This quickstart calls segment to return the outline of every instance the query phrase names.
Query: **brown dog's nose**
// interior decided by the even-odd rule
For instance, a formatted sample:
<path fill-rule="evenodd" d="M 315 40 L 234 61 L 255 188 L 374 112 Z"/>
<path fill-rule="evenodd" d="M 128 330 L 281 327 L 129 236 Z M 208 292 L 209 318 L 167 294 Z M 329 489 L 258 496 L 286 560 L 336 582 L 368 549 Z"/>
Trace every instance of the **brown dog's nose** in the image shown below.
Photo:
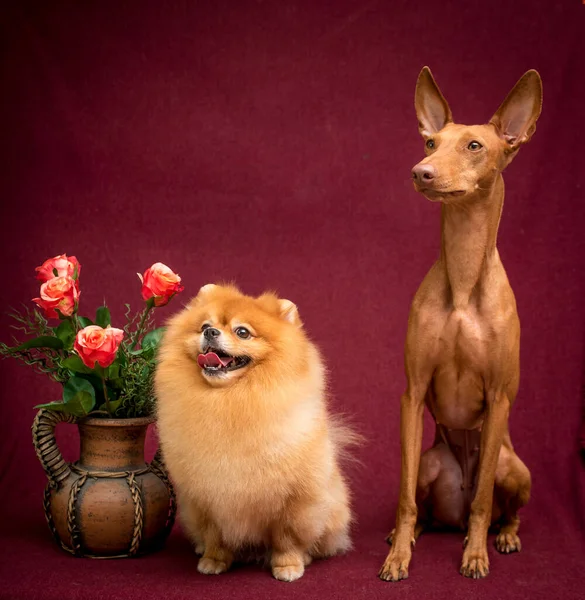
<path fill-rule="evenodd" d="M 432 181 L 436 175 L 435 169 L 432 165 L 428 164 L 418 164 L 413 168 L 412 173 L 412 177 L 415 182 L 420 184 Z"/>

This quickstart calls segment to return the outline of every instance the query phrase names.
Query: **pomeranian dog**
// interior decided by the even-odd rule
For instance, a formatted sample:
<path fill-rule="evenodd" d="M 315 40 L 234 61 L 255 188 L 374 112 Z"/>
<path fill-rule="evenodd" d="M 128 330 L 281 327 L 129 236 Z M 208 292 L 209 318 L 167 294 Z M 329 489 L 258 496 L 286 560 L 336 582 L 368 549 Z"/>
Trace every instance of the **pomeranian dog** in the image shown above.
<path fill-rule="evenodd" d="M 301 577 L 312 558 L 332 556 L 350 549 L 349 529 L 351 518 L 348 489 L 338 463 L 345 447 L 356 440 L 351 431 L 328 414 L 325 399 L 325 373 L 320 353 L 306 336 L 295 305 L 268 292 L 255 299 L 242 293 L 233 286 L 206 285 L 185 309 L 170 320 L 161 346 L 155 384 L 158 407 L 158 430 L 164 459 L 176 488 L 181 520 L 200 557 L 197 570 L 205 574 L 221 574 L 250 551 L 268 558 L 274 578 L 291 582 Z"/>

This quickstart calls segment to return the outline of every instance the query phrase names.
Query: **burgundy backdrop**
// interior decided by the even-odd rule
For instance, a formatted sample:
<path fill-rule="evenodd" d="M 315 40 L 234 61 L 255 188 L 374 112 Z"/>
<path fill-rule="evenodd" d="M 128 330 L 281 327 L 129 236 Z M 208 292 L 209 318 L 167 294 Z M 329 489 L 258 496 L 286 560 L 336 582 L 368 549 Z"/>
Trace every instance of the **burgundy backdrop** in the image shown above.
<path fill-rule="evenodd" d="M 463 2 L 361 1 L 145 1 L 4 3 L 2 23 L 2 307 L 27 301 L 38 293 L 33 269 L 46 258 L 64 252 L 76 255 L 83 265 L 81 307 L 91 311 L 106 297 L 116 320 L 121 320 L 123 302 L 140 303 L 137 272 L 160 260 L 181 274 L 186 289 L 182 297 L 158 314 L 162 321 L 207 282 L 232 278 L 251 294 L 271 287 L 297 303 L 309 332 L 328 358 L 332 407 L 349 415 L 368 439 L 351 471 L 357 516 L 356 550 L 347 556 L 315 564 L 293 585 L 280 584 L 256 567 L 245 567 L 215 579 L 196 573 L 196 559 L 177 527 L 164 552 L 146 558 L 122 561 L 92 561 L 70 558 L 55 547 L 44 522 L 41 503 L 44 478 L 29 439 L 34 404 L 57 399 L 60 389 L 8 360 L 1 362 L 0 477 L 1 493 L 0 598 L 254 598 L 277 595 L 282 598 L 442 598 L 583 597 L 585 564 L 584 471 L 579 452 L 585 337 L 583 260 L 585 256 L 582 123 L 585 92 L 584 29 L 585 7 L 577 0 Z M 544 82 L 544 109 L 535 135 L 506 172 L 507 197 L 498 245 L 517 297 L 523 329 L 521 391 L 510 422 L 515 446 L 534 474 L 533 499 L 523 514 L 521 554 L 499 557 L 490 542 L 491 574 L 485 581 L 472 582 L 458 575 L 463 535 L 428 534 L 417 545 L 409 580 L 394 586 L 375 578 L 387 550 L 383 537 L 394 519 L 399 477 L 399 397 L 404 387 L 402 351 L 410 299 L 439 250 L 439 209 L 412 191 L 409 168 L 424 155 L 413 109 L 414 84 L 421 66 L 429 64 L 460 123 L 486 122 L 518 78 L 529 68 L 538 68 Z M 66 456 L 76 457 L 75 428 L 62 426 L 58 436 Z M 8 320 L 2 316 L 0 337 L 8 339 Z M 425 446 L 432 434 L 427 422 Z"/>

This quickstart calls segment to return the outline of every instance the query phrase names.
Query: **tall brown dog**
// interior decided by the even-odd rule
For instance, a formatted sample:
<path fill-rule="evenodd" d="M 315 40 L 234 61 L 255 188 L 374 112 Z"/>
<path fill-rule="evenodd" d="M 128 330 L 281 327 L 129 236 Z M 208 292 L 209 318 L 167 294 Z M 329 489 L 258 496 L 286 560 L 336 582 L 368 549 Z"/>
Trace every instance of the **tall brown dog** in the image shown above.
<path fill-rule="evenodd" d="M 427 525 L 469 526 L 460 572 L 467 577 L 478 578 L 488 575 L 487 535 L 491 522 L 501 526 L 495 545 L 501 553 L 520 551 L 518 509 L 528 502 L 531 487 L 530 472 L 514 452 L 508 429 L 508 418 L 518 390 L 520 326 L 514 296 L 495 244 L 503 205 L 504 185 L 501 173 L 534 132 L 542 102 L 542 85 L 537 71 L 529 71 L 520 79 L 487 125 L 466 126 L 453 123 L 450 109 L 426 66 L 419 75 L 415 96 L 415 108 L 427 155 L 412 171 L 415 188 L 431 201 L 442 201 L 442 239 L 440 256 L 419 287 L 411 306 L 405 350 L 407 389 L 401 399 L 401 429 L 402 471 L 396 526 L 389 539 L 392 547 L 379 575 L 383 580 L 396 581 L 406 578 L 415 540 Z M 424 404 L 437 422 L 434 446 L 421 457 Z"/>

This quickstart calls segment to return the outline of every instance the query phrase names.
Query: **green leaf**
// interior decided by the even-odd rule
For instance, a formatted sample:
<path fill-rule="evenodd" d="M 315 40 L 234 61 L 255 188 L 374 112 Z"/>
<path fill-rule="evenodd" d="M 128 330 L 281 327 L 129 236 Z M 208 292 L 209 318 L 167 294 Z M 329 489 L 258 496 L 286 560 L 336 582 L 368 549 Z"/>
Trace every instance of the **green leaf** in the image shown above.
<path fill-rule="evenodd" d="M 90 393 L 83 391 L 76 393 L 66 404 L 65 407 L 66 412 L 74 415 L 80 417 L 86 416 L 92 410 L 95 405 L 95 398 Z"/>
<path fill-rule="evenodd" d="M 163 336 L 165 331 L 165 327 L 160 327 L 153 330 L 146 334 L 143 339 L 141 345 L 143 349 L 157 348 Z"/>
<path fill-rule="evenodd" d="M 116 412 L 120 407 L 122 404 L 122 398 L 115 400 L 110 400 L 109 403 L 111 414 L 115 416 Z M 104 403 L 98 408 L 103 411 L 107 411 L 107 405 Z"/>
<path fill-rule="evenodd" d="M 89 412 L 95 403 L 95 390 L 92 384 L 86 379 L 76 376 L 72 376 L 65 384 L 63 390 L 63 401 L 67 406 L 71 403 L 78 404 L 82 406 L 92 404 L 88 410 Z M 88 401 L 86 395 L 90 397 Z"/>
<path fill-rule="evenodd" d="M 114 362 L 108 367 L 107 372 L 107 378 L 110 379 L 115 379 L 119 377 L 120 365 Z"/>
<path fill-rule="evenodd" d="M 78 355 L 71 355 L 61 363 L 64 367 L 75 373 L 81 373 L 88 374 L 94 372 L 86 366 Z"/>
<path fill-rule="evenodd" d="M 58 327 L 54 328 L 55 335 L 62 341 L 65 348 L 71 348 L 76 334 L 72 322 L 69 320 L 63 320 Z"/>
<path fill-rule="evenodd" d="M 35 348 L 44 348 L 61 349 L 63 348 L 63 344 L 62 340 L 57 337 L 51 336 L 41 336 L 27 341 L 15 348 L 16 351 L 20 351 Z"/>
<path fill-rule="evenodd" d="M 46 408 L 56 412 L 66 412 L 66 408 L 64 403 L 60 401 L 55 401 L 55 402 L 40 404 L 33 407 L 36 409 Z"/>
<path fill-rule="evenodd" d="M 82 328 L 86 328 L 85 327 L 95 324 L 90 319 L 86 317 L 78 316 L 77 318 Z"/>
<path fill-rule="evenodd" d="M 99 327 L 105 328 L 109 325 L 111 325 L 111 318 L 109 309 L 105 305 L 98 308 L 96 312 L 96 318 L 95 322 Z"/>
<path fill-rule="evenodd" d="M 125 352 L 123 346 L 121 346 L 117 354 L 117 356 L 114 364 L 119 364 L 121 368 L 125 367 L 127 364 L 127 357 Z"/>

